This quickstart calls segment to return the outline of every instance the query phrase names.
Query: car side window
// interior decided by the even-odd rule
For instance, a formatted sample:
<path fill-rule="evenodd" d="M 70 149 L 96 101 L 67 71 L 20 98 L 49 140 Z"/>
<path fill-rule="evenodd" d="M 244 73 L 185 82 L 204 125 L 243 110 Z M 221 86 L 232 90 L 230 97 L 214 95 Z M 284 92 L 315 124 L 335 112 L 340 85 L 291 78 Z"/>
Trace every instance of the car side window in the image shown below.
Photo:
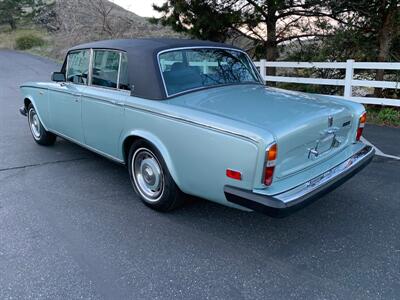
<path fill-rule="evenodd" d="M 72 52 L 68 55 L 68 59 L 66 75 L 66 81 L 71 82 L 78 84 L 82 84 L 86 85 L 88 82 L 89 66 L 90 54 L 89 50 L 82 50 L 78 51 Z"/>
<path fill-rule="evenodd" d="M 128 71 L 128 61 L 127 54 L 123 52 L 124 53 L 121 53 L 120 75 L 119 82 L 119 89 L 126 90 L 130 90 L 129 84 Z"/>
<path fill-rule="evenodd" d="M 92 81 L 92 85 L 97 86 L 112 88 L 117 88 L 118 76 L 119 65 L 120 59 L 120 53 L 116 51 L 102 50 L 94 50 L 93 59 Z"/>

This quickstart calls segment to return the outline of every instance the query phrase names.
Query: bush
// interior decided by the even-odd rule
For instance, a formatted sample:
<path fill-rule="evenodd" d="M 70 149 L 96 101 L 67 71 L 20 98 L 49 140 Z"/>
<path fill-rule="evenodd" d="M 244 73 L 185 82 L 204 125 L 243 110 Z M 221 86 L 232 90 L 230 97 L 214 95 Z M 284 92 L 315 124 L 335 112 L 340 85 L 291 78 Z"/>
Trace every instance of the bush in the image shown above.
<path fill-rule="evenodd" d="M 16 40 L 16 49 L 21 50 L 26 50 L 35 47 L 43 46 L 45 43 L 45 41 L 40 37 L 33 35 L 25 35 L 18 37 Z"/>
<path fill-rule="evenodd" d="M 385 125 L 399 127 L 400 125 L 400 110 L 399 108 L 391 107 L 386 107 L 368 106 L 367 111 L 368 111 L 367 120 L 371 123 L 381 125 Z"/>
<path fill-rule="evenodd" d="M 393 108 L 383 108 L 378 114 L 378 118 L 385 124 L 391 124 L 389 125 L 399 126 L 400 124 L 400 111 L 397 110 Z"/>

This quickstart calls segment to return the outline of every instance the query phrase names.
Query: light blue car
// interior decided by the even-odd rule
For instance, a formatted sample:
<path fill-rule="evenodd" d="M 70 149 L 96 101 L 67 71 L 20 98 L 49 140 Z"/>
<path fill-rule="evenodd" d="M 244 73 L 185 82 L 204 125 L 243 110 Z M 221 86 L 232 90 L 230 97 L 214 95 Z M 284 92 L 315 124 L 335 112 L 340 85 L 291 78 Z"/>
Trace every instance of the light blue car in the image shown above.
<path fill-rule="evenodd" d="M 24 104 L 20 112 L 27 117 L 33 138 L 39 145 L 53 145 L 58 135 L 128 167 L 133 188 L 147 206 L 160 211 L 168 211 L 181 205 L 186 193 L 226 205 L 246 210 L 255 210 L 279 216 L 301 207 L 345 181 L 370 162 L 374 154 L 374 149 L 359 142 L 366 119 L 364 107 L 359 104 L 330 97 L 297 93 L 266 87 L 257 70 L 245 52 L 237 48 L 223 44 L 203 41 L 172 39 L 135 39 L 102 41 L 80 45 L 70 49 L 60 72 L 53 73 L 51 82 L 24 83 L 21 87 Z"/>

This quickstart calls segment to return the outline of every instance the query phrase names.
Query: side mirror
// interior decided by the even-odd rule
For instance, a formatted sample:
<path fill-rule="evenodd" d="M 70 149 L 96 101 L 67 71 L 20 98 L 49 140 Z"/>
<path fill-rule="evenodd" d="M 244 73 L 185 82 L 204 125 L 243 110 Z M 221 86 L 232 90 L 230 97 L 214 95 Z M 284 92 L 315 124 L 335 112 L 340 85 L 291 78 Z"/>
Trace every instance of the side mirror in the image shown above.
<path fill-rule="evenodd" d="M 53 72 L 51 78 L 52 81 L 59 82 L 64 82 L 66 81 L 65 74 L 61 72 Z"/>

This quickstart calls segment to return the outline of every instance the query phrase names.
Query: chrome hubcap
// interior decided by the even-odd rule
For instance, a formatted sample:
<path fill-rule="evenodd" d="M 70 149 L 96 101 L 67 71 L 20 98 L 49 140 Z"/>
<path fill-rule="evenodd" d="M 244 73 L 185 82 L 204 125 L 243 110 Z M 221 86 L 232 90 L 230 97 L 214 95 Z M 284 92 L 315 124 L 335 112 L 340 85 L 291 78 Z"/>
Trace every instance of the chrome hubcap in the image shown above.
<path fill-rule="evenodd" d="M 32 107 L 29 111 L 28 117 L 31 131 L 35 139 L 40 139 L 41 133 L 41 128 L 39 119 L 34 109 Z"/>
<path fill-rule="evenodd" d="M 132 172 L 134 181 L 137 188 L 143 198 L 150 202 L 154 202 L 159 200 L 163 194 L 164 188 L 164 179 L 162 169 L 157 159 L 154 154 L 147 149 L 141 148 L 134 153 L 132 161 Z"/>

